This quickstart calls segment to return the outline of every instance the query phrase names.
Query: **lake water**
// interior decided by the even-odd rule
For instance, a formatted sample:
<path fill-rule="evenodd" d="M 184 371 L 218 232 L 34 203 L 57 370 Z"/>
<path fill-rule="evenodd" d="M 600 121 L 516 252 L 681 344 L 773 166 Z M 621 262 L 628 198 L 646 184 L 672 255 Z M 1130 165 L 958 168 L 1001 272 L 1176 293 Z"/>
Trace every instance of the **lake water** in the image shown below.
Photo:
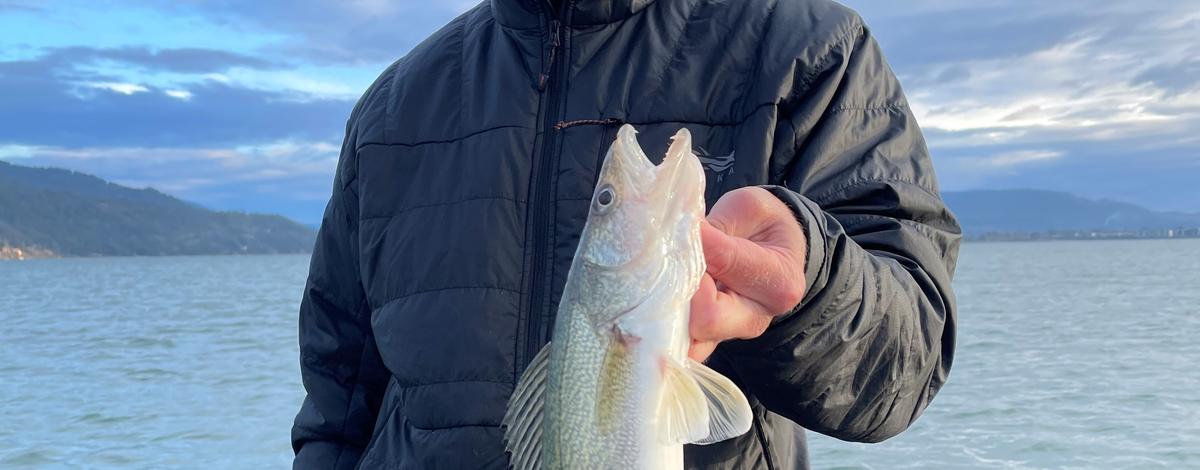
<path fill-rule="evenodd" d="M 0 262 L 0 468 L 282 468 L 290 465 L 289 427 L 303 395 L 297 370 L 296 311 L 307 266 L 306 256 L 110 258 Z M 849 444 L 810 433 L 814 468 L 998 468 L 1200 468 L 1200 240 L 966 244 L 955 280 L 961 308 L 958 353 L 950 381 L 924 416 L 905 434 L 879 445 Z"/>

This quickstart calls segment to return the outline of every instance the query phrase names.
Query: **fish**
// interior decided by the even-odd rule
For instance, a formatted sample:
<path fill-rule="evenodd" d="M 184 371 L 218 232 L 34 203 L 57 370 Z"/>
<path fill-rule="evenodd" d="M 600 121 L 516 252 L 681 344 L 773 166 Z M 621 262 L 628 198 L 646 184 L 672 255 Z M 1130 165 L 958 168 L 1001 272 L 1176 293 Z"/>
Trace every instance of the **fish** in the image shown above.
<path fill-rule="evenodd" d="M 692 150 L 691 135 L 685 127 L 674 135 L 662 163 L 654 166 L 639 145 L 634 127 L 623 124 L 606 155 L 560 301 L 550 342 L 534 357 L 521 376 L 508 403 L 502 423 L 509 462 L 516 470 L 602 469 L 683 469 L 683 444 L 709 444 L 745 434 L 751 426 L 751 409 L 744 393 L 727 377 L 688 357 L 690 299 L 697 290 L 706 267 L 700 240 L 700 227 L 705 214 L 705 175 L 699 160 Z"/>

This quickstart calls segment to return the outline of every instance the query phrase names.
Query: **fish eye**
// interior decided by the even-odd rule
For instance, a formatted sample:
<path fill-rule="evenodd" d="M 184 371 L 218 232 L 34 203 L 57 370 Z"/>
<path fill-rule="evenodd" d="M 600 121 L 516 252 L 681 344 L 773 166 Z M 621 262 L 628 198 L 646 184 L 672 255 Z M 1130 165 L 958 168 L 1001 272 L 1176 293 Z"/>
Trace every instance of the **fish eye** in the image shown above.
<path fill-rule="evenodd" d="M 598 210 L 604 211 L 611 207 L 614 203 L 616 198 L 616 194 L 614 190 L 611 186 L 606 185 L 597 192 L 595 200 L 595 205 Z"/>

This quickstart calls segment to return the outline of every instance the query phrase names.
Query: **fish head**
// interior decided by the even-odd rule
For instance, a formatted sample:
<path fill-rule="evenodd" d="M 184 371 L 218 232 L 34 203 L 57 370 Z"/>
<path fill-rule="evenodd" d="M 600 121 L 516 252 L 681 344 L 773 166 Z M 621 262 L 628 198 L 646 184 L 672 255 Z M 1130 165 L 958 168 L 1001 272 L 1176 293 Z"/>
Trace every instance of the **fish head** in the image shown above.
<path fill-rule="evenodd" d="M 699 224 L 704 216 L 704 174 L 698 158 L 692 153 L 690 133 L 685 128 L 677 132 L 661 164 L 655 165 L 649 160 L 637 142 L 633 126 L 625 125 L 619 130 L 602 166 L 577 254 L 589 276 L 592 292 L 606 297 L 608 308 L 597 314 L 597 326 L 602 328 L 650 299 L 655 290 L 679 291 L 689 299 L 698 284 L 704 269 L 699 239 Z M 663 286 L 664 282 L 685 284 L 683 288 Z"/>

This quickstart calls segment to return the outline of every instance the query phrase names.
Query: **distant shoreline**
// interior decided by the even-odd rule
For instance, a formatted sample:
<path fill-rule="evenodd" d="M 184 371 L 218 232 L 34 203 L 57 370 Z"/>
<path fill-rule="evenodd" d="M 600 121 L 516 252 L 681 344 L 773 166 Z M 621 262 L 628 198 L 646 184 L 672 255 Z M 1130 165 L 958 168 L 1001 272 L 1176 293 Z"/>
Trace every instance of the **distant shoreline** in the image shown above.
<path fill-rule="evenodd" d="M 3 244 L 0 248 L 0 260 L 19 260 L 40 259 L 59 258 L 60 256 L 52 251 L 35 247 L 16 247 Z"/>
<path fill-rule="evenodd" d="M 309 255 L 312 251 L 296 252 L 262 253 L 199 253 L 195 254 L 129 255 L 100 254 L 92 255 L 62 255 L 46 250 L 0 246 L 0 262 L 9 261 L 22 261 L 54 259 L 135 258 L 201 257 L 206 256 L 260 256 L 283 255 Z M 1004 243 L 1080 241 L 1134 241 L 1157 240 L 1200 240 L 1200 236 L 1193 235 L 1166 237 L 1113 236 L 1081 237 L 1051 237 L 1044 234 L 987 234 L 975 236 L 967 236 L 963 240 L 968 243 Z"/>
<path fill-rule="evenodd" d="M 1117 230 L 1111 231 L 1089 230 L 1056 231 L 1034 232 L 989 232 L 977 235 L 966 235 L 963 240 L 975 242 L 1010 241 L 1087 241 L 1110 240 L 1145 240 L 1168 239 L 1200 239 L 1200 228 L 1179 228 L 1159 230 Z"/>
<path fill-rule="evenodd" d="M 4 246 L 0 246 L 0 262 L 7 261 L 25 261 L 55 259 L 85 259 L 108 258 L 158 258 L 181 257 L 226 256 L 259 256 L 282 255 L 309 255 L 312 251 L 286 252 L 278 252 L 274 253 L 264 252 L 242 253 L 205 253 L 183 254 L 163 254 L 159 255 L 147 254 L 126 255 L 112 254 L 77 255 L 61 255 L 48 250 L 42 250 Z"/>

